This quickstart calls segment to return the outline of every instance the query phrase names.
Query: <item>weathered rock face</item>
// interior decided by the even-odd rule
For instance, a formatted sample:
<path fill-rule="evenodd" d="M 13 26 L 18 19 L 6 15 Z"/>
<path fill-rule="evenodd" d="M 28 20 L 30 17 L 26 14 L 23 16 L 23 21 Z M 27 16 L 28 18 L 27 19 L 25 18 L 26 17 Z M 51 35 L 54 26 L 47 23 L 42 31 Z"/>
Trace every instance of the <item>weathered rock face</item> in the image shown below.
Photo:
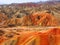
<path fill-rule="evenodd" d="M 31 28 L 29 29 L 26 27 L 22 28 L 21 26 L 21 28 L 17 29 L 19 28 L 15 29 L 17 28 L 0 28 L 0 45 L 34 45 L 32 44 L 39 45 L 60 45 L 60 27 L 58 28 L 59 27 L 53 28 L 44 29 L 43 27 L 42 31 L 39 27 L 39 29 L 33 28 L 35 29 Z M 28 31 L 27 32 L 27 30 L 28 30 Z"/>
<path fill-rule="evenodd" d="M 54 16 L 51 14 L 43 12 L 36 12 L 38 13 L 33 13 L 31 16 L 32 21 L 34 25 L 47 26 L 57 26 L 58 24 L 58 23 Z"/>
<path fill-rule="evenodd" d="M 60 25 L 59 27 L 60 23 L 59 25 L 60 21 L 60 3 L 55 3 L 55 1 L 51 2 L 52 1 L 48 2 L 48 1 L 41 4 L 40 5 L 40 1 L 37 6 L 37 3 L 34 3 L 32 6 L 32 3 L 29 3 L 25 4 L 25 3 L 21 6 L 17 4 L 15 6 L 14 4 L 8 5 L 4 5 L 3 7 L 3 4 L 0 8 L 0 45 L 60 45 Z"/>
<path fill-rule="evenodd" d="M 15 17 L 9 19 L 9 18 L 6 17 L 8 16 L 0 14 L 0 18 L 1 16 L 0 20 L 1 19 L 0 21 L 0 25 L 1 27 L 5 26 L 9 27 L 22 26 L 58 26 L 58 22 L 53 15 L 45 12 L 35 12 L 30 15 L 26 15 L 22 17 L 19 18 Z"/>
<path fill-rule="evenodd" d="M 49 1 L 42 3 L 39 2 L 39 3 L 34 4 L 34 7 L 32 3 L 29 3 L 29 4 L 27 3 L 28 5 L 24 6 L 25 5 L 25 3 L 23 4 L 23 6 L 20 6 L 19 4 L 16 4 L 16 5 L 12 4 L 11 5 L 2 5 L 2 6 L 0 6 L 0 13 L 3 13 L 3 15 L 1 14 L 1 16 L 0 16 L 1 18 L 0 18 L 0 27 L 16 27 L 16 26 L 57 26 L 60 25 L 60 24 L 57 23 L 60 23 L 60 2 L 57 1 L 57 2 L 56 1 L 51 1 L 49 2 Z M 30 8 L 29 5 L 32 5 Z M 35 6 L 35 5 L 38 5 L 38 6 Z M 55 18 L 55 17 L 57 17 Z M 41 13 L 42 12 L 42 13 Z M 4 14 L 5 14 L 5 15 Z M 4 15 L 4 16 L 3 15 Z M 57 18 L 57 19 L 56 19 Z M 58 22 L 59 21 L 59 22 Z"/>
<path fill-rule="evenodd" d="M 0 26 L 5 26 L 6 21 L 8 18 L 6 15 L 2 14 L 0 14 Z"/>

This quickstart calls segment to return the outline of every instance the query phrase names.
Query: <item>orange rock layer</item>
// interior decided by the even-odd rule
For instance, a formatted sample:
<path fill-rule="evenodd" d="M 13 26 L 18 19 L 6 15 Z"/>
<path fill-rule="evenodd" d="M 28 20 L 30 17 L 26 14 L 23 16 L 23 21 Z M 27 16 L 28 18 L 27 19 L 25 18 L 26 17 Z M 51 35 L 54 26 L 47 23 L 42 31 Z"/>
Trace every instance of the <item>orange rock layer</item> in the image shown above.
<path fill-rule="evenodd" d="M 31 30 L 27 31 L 21 31 L 13 29 L 14 30 L 10 29 L 0 29 L 0 33 L 1 31 L 0 36 L 0 45 L 60 45 L 60 28 L 49 28 L 51 29 L 37 31 L 29 31 Z"/>

